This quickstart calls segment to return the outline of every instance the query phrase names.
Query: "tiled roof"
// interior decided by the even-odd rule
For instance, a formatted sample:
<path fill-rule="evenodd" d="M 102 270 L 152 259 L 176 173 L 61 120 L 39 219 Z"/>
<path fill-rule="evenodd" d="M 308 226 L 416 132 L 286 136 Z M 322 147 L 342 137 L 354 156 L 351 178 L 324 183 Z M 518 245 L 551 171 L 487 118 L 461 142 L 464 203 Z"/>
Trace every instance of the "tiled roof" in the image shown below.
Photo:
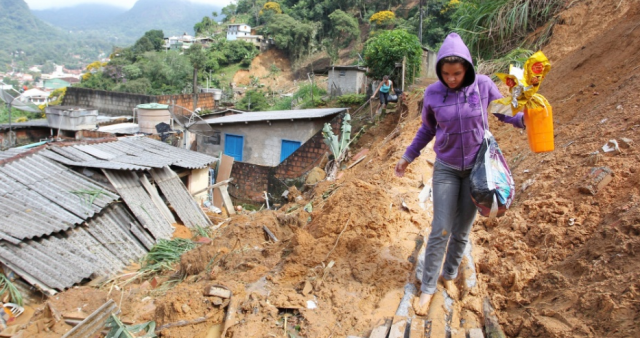
<path fill-rule="evenodd" d="M 213 117 L 205 119 L 204 121 L 210 124 L 220 124 L 267 121 L 287 120 L 306 119 L 315 119 L 337 114 L 347 110 L 347 108 L 328 108 L 324 109 L 315 109 L 293 110 L 258 112 L 249 112 L 242 114 L 230 115 L 222 117 Z"/>

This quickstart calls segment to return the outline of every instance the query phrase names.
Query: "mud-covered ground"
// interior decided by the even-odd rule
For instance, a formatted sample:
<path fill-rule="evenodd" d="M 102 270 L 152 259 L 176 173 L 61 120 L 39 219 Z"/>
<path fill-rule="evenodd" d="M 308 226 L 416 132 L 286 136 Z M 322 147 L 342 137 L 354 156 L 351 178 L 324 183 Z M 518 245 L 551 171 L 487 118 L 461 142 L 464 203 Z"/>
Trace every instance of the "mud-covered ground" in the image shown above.
<path fill-rule="evenodd" d="M 626 147 L 623 138 L 639 143 L 640 68 L 640 2 L 627 0 L 574 1 L 559 15 L 552 39 L 543 49 L 553 66 L 540 91 L 553 105 L 556 150 L 538 155 L 529 150 L 526 134 L 490 118 L 491 128 L 511 166 L 518 190 L 514 204 L 504 217 L 491 221 L 478 217 L 472 233 L 475 266 L 478 273 L 478 286 L 470 291 L 458 280 L 460 291 L 455 298 L 452 327 L 479 328 L 483 320 L 481 300 L 488 296 L 508 337 L 640 337 L 639 317 L 640 263 L 636 254 L 640 249 L 640 194 L 640 158 L 637 144 Z M 82 286 L 71 289 L 47 300 L 58 312 L 88 314 L 111 298 L 122 306 L 121 318 L 132 323 L 154 320 L 160 325 L 206 317 L 204 322 L 161 330 L 161 337 L 214 337 L 225 315 L 225 304 L 216 305 L 202 291 L 215 283 L 230 288 L 237 303 L 227 337 L 267 337 L 271 336 L 324 337 L 367 336 L 381 318 L 394 316 L 407 283 L 416 283 L 414 271 L 416 252 L 428 230 L 431 214 L 420 207 L 417 196 L 431 176 L 434 152 L 428 147 L 403 178 L 393 176 L 393 168 L 420 126 L 418 106 L 428 80 L 423 80 L 407 91 L 407 104 L 372 126 L 357 142 L 352 153 L 369 148 L 368 156 L 333 182 L 322 181 L 279 209 L 235 216 L 217 230 L 213 240 L 184 255 L 175 270 L 145 283 L 141 281 L 116 288 L 113 282 L 100 287 Z M 42 304 L 33 304 L 36 312 L 25 336 L 43 338 L 59 337 L 71 327 L 51 319 Z M 603 166 L 612 169 L 614 179 L 594 195 L 580 192 L 590 168 Z M 604 154 L 601 147 L 614 138 L 621 146 L 620 152 Z M 262 226 L 268 227 L 279 240 L 276 244 L 266 236 Z M 310 212 L 302 210 L 310 201 L 314 209 Z M 182 236 L 189 237 L 188 231 L 181 229 Z M 356 113 L 355 121 L 365 117 Z M 216 225 L 225 219 L 216 217 Z M 442 308 L 437 302 L 431 308 Z"/>

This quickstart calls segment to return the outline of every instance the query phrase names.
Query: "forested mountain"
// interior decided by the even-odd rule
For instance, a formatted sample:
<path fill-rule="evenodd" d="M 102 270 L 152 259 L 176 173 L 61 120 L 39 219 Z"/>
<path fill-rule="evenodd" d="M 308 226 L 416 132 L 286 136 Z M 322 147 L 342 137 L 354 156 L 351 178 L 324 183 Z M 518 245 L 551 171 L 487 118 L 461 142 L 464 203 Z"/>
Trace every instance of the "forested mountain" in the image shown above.
<path fill-rule="evenodd" d="M 109 52 L 111 48 L 110 44 L 106 43 L 98 37 L 90 35 L 75 37 L 40 20 L 31 13 L 27 4 L 22 0 L 0 0 L 0 59 L 0 70 L 5 70 L 13 63 L 19 70 L 33 64 L 43 64 L 48 60 L 61 64 L 66 64 L 70 66 L 80 61 L 75 55 L 81 59 L 86 58 L 87 60 L 96 59 L 101 52 Z"/>
<path fill-rule="evenodd" d="M 35 16 L 48 23 L 66 30 L 83 30 L 92 29 L 99 25 L 112 20 L 123 13 L 127 12 L 126 8 L 103 4 L 79 4 L 74 6 L 61 8 L 54 8 L 39 10 L 31 10 Z"/>
<path fill-rule="evenodd" d="M 71 7 L 33 11 L 34 14 L 45 21 L 54 25 L 68 30 L 72 30 L 74 34 L 92 34 L 100 36 L 114 44 L 123 47 L 133 43 L 148 30 L 158 29 L 163 31 L 167 36 L 187 34 L 193 34 L 193 28 L 195 23 L 201 20 L 203 16 L 210 15 L 215 11 L 220 12 L 222 7 L 205 4 L 193 3 L 187 0 L 138 0 L 132 8 L 128 10 L 113 6 L 97 4 L 84 4 Z"/>

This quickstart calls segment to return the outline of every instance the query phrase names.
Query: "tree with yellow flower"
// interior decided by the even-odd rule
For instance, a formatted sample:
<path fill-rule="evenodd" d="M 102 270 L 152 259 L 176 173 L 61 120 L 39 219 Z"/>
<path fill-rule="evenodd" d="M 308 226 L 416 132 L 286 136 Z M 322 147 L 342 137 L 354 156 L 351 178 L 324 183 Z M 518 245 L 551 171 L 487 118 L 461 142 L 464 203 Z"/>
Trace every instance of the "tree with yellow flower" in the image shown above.
<path fill-rule="evenodd" d="M 395 19 L 395 15 L 392 11 L 384 10 L 386 11 L 381 11 L 374 14 L 370 17 L 369 21 L 370 23 L 374 23 L 377 25 L 389 25 L 394 23 Z"/>

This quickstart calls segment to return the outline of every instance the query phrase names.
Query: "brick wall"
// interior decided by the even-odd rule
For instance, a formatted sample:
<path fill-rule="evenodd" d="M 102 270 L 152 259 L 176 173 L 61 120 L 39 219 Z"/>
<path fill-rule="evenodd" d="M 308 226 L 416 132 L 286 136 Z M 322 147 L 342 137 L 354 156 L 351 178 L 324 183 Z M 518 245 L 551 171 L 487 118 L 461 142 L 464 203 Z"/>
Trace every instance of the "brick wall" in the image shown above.
<path fill-rule="evenodd" d="M 129 116 L 133 115 L 133 109 L 140 104 L 155 102 L 169 104 L 173 101 L 178 105 L 186 108 L 192 110 L 195 102 L 197 107 L 212 110 L 215 108 L 215 104 L 212 93 L 189 94 L 175 95 L 164 95 L 156 96 L 116 92 L 74 87 L 68 87 L 63 101 L 62 105 L 67 106 L 73 106 L 90 107 L 98 109 L 100 115 L 115 116 L 119 116 L 124 115 Z"/>
<path fill-rule="evenodd" d="M 14 146 L 18 146 L 25 145 L 38 142 L 43 139 L 50 137 L 50 129 L 47 127 L 44 128 L 40 127 L 31 127 L 33 128 L 17 129 L 12 130 L 15 134 Z M 10 148 L 9 139 L 9 133 L 8 129 L 0 131 L 0 149 Z"/>
<path fill-rule="evenodd" d="M 264 202 L 264 195 L 263 191 L 269 191 L 269 177 L 273 175 L 274 168 L 270 167 L 240 162 L 234 162 L 231 174 L 233 181 L 229 186 L 229 194 L 237 201 L 260 202 Z"/>
<path fill-rule="evenodd" d="M 329 147 L 324 142 L 322 131 L 319 131 L 286 159 L 276 167 L 275 174 L 277 178 L 286 179 L 290 179 L 297 178 L 305 174 L 313 168 L 318 165 L 324 155 L 330 151 Z M 339 114 L 329 122 L 331 125 L 334 133 L 339 137 L 340 127 L 344 114 Z"/>

